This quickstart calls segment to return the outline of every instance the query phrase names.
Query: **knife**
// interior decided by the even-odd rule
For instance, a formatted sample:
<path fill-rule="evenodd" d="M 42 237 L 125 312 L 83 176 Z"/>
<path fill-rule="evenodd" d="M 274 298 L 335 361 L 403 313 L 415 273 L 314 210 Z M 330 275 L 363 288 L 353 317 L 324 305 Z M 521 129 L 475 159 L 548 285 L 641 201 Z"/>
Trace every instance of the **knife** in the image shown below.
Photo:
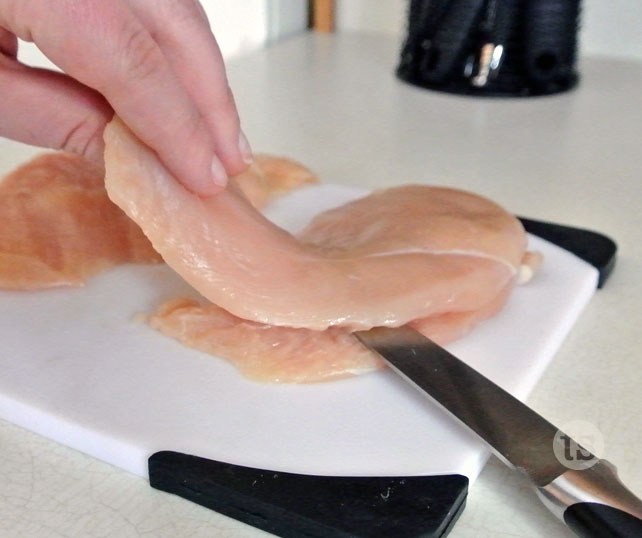
<path fill-rule="evenodd" d="M 583 538 L 642 538 L 642 502 L 619 479 L 613 464 L 592 454 L 578 443 L 514 397 L 453 355 L 410 327 L 396 328 L 378 328 L 353 333 L 364 345 L 384 358 L 394 371 L 423 393 L 439 404 L 480 437 L 503 462 L 525 475 L 534 487 L 541 501 L 576 534 Z"/>

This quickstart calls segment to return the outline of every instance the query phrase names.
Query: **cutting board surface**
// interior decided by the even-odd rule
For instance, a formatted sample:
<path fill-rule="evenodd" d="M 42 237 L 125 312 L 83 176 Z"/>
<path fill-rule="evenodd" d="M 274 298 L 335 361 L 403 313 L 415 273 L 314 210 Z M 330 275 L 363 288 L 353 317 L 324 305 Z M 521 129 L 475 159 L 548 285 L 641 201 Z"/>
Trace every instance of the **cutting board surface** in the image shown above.
<path fill-rule="evenodd" d="M 237 464 L 284 471 L 330 475 L 404 475 L 460 473 L 474 480 L 489 455 L 480 442 L 388 370 L 329 383 L 310 385 L 272 385 L 250 382 L 224 361 L 187 348 L 132 319 L 136 313 L 148 312 L 166 298 L 195 294 L 178 276 L 162 266 L 122 266 L 92 279 L 84 288 L 28 292 L 0 292 L 0 417 L 142 476 L 147 475 L 147 458 L 158 450 L 172 450 Z M 543 253 L 545 262 L 535 280 L 516 289 L 505 309 L 464 339 L 449 346 L 450 350 L 518 397 L 525 399 L 596 288 L 597 271 L 576 257 L 540 239 L 531 236 L 530 247 Z M 364 194 L 363 190 L 323 184 L 301 190 L 273 204 L 267 212 L 272 220 L 292 231 L 299 229 L 316 213 Z"/>

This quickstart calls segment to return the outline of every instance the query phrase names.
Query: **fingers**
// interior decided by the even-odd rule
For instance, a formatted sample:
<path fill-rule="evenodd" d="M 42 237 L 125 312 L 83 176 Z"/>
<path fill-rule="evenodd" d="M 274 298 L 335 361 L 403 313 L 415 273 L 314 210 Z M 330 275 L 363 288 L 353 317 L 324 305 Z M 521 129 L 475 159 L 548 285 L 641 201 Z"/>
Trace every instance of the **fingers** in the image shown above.
<path fill-rule="evenodd" d="M 111 108 L 97 92 L 60 73 L 23 66 L 14 60 L 0 58 L 0 135 L 29 144 L 74 152 L 102 164 L 103 147 L 102 134 L 105 125 L 113 114 Z"/>
<path fill-rule="evenodd" d="M 54 10 L 48 0 L 4 0 L 4 3 L 19 2 L 19 8 L 14 9 L 9 28 L 22 37 L 31 38 L 48 57 L 72 77 L 101 93 L 139 138 L 156 151 L 161 159 L 179 181 L 195 193 L 208 196 L 220 191 L 228 180 L 225 170 L 215 153 L 212 137 L 199 112 L 150 33 L 122 0 L 103 1 L 93 0 L 58 0 Z"/>
<path fill-rule="evenodd" d="M 16 58 L 18 49 L 18 42 L 16 36 L 10 32 L 0 27 L 0 54 L 4 55 L 10 58 Z"/>
<path fill-rule="evenodd" d="M 82 155 L 102 165 L 104 144 L 102 138 L 104 127 L 114 113 L 101 95 L 64 75 L 46 70 L 27 67 L 17 62 L 18 40 L 14 34 L 0 27 L 0 135 L 29 144 L 68 151 Z"/>
<path fill-rule="evenodd" d="M 226 76 L 224 62 L 218 46 L 209 26 L 205 13 L 197 0 L 129 0 L 129 5 L 141 21 L 153 35 L 171 66 L 205 120 L 213 138 L 217 153 L 230 174 L 236 174 L 242 172 L 252 160 L 250 147 L 240 129 L 240 123 L 235 103 Z"/>

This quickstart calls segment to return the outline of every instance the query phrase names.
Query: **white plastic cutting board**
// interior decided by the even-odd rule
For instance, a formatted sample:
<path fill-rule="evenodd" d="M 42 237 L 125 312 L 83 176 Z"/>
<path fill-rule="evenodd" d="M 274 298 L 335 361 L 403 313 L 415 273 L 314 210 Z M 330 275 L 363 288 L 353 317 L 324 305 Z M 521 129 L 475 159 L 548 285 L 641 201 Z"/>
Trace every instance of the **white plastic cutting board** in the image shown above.
<path fill-rule="evenodd" d="M 246 380 L 228 363 L 185 347 L 131 319 L 136 313 L 147 312 L 164 299 L 193 292 L 166 266 L 123 266 L 92 279 L 85 288 L 31 292 L 0 292 L 0 417 L 139 475 L 147 476 L 147 457 L 158 450 L 173 450 L 227 462 L 284 471 L 341 475 L 389 475 L 462 473 L 474 480 L 489 455 L 481 443 L 388 370 L 320 385 L 265 385 Z M 541 272 L 532 283 L 516 289 L 505 310 L 449 349 L 521 399 L 529 393 L 595 289 L 598 271 L 569 253 L 534 237 L 530 247 L 542 251 L 545 259 Z M 362 190 L 328 185 L 306 188 L 272 205 L 268 216 L 291 231 L 299 228 L 317 212 L 363 194 Z"/>

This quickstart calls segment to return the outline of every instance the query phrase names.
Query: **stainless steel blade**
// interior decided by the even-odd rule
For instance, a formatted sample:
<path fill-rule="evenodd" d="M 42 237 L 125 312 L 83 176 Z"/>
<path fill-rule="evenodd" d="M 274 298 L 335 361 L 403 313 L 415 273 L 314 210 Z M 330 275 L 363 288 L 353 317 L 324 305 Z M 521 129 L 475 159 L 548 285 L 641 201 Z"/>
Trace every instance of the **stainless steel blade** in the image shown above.
<path fill-rule="evenodd" d="M 538 486 L 544 486 L 569 469 L 556 458 L 553 448 L 558 429 L 510 394 L 447 351 L 410 327 L 395 328 L 379 328 L 353 333 L 361 342 L 384 358 L 395 370 L 419 389 L 438 403 L 484 440 L 500 458 L 522 472 Z"/>

